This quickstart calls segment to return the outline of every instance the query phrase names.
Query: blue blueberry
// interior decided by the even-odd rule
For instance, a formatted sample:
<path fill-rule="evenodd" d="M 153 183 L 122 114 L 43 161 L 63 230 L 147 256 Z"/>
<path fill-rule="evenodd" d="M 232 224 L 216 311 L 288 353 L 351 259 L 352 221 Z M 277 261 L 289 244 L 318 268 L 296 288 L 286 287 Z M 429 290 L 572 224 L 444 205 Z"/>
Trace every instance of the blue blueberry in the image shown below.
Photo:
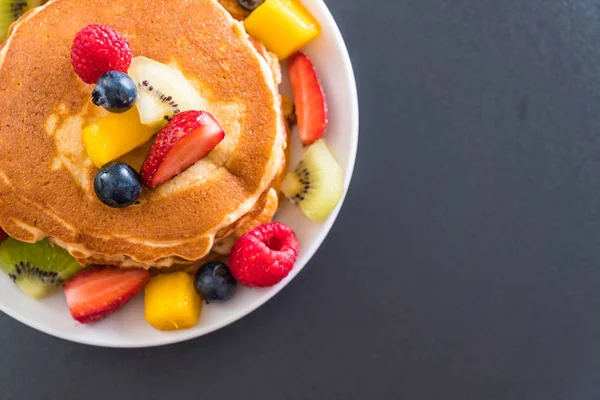
<path fill-rule="evenodd" d="M 224 302 L 230 299 L 235 293 L 237 283 L 226 264 L 219 262 L 210 262 L 201 266 L 195 275 L 195 287 L 200 296 L 208 303 L 212 301 Z"/>
<path fill-rule="evenodd" d="M 252 11 L 262 4 L 266 0 L 238 0 L 238 4 L 243 8 L 249 11 Z"/>
<path fill-rule="evenodd" d="M 92 93 L 92 101 L 95 105 L 100 106 L 113 113 L 122 113 L 130 109 L 135 103 L 138 94 L 136 85 L 132 78 L 125 73 L 118 71 L 109 71 L 100 76 Z"/>
<path fill-rule="evenodd" d="M 95 192 L 99 200 L 104 204 L 110 207 L 117 208 L 121 208 L 129 206 L 137 201 L 142 192 L 142 181 L 140 176 L 130 165 L 120 162 L 113 162 L 106 165 L 99 170 L 95 178 L 94 185 Z"/>

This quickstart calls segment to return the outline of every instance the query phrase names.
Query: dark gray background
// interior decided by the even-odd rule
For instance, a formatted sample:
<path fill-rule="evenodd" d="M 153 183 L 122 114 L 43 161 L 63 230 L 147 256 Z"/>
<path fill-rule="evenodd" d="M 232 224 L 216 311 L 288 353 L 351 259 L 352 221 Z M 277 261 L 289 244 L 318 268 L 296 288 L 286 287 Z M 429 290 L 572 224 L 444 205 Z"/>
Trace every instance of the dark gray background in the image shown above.
<path fill-rule="evenodd" d="M 594 0 L 327 0 L 348 43 L 358 81 L 361 110 L 361 139 L 356 171 L 347 202 L 326 243 L 305 270 L 281 294 L 249 317 L 215 334 L 185 343 L 156 349 L 108 350 L 68 343 L 37 332 L 4 316 L 0 317 L 0 399 L 317 399 L 596 400 L 600 397 L 600 8 Z"/>

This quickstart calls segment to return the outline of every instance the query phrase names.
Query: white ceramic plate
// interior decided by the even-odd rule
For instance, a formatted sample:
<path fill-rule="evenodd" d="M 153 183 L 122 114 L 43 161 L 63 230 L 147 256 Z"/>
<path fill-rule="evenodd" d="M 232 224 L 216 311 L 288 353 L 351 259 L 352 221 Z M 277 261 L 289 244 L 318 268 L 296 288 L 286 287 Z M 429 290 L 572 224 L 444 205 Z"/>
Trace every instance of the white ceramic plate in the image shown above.
<path fill-rule="evenodd" d="M 261 306 L 282 289 L 301 271 L 319 247 L 330 229 L 338 214 L 343 199 L 325 224 L 318 224 L 307 219 L 298 208 L 288 203 L 283 206 L 275 219 L 289 225 L 296 233 L 300 242 L 300 252 L 295 266 L 289 276 L 277 285 L 266 289 L 253 289 L 240 287 L 233 299 L 224 304 L 212 304 L 204 306 L 199 323 L 193 329 L 171 332 L 159 332 L 144 321 L 143 296 L 138 296 L 121 310 L 96 324 L 82 325 L 71 319 L 63 293 L 59 292 L 48 298 L 38 301 L 28 298 L 4 274 L 0 274 L 0 310 L 23 323 L 48 334 L 75 342 L 106 347 L 148 347 L 174 343 L 202 336 L 234 322 Z M 333 18 L 322 0 L 302 0 L 304 4 L 319 21 L 323 31 L 321 36 L 309 44 L 304 50 L 315 64 L 328 99 L 329 113 L 329 125 L 325 136 L 331 149 L 345 173 L 345 188 L 347 192 L 353 170 L 358 142 L 358 107 L 356 87 L 351 64 L 343 39 Z M 292 146 L 293 166 L 304 152 L 295 132 Z M 289 93 L 289 86 L 284 82 L 281 93 Z"/>

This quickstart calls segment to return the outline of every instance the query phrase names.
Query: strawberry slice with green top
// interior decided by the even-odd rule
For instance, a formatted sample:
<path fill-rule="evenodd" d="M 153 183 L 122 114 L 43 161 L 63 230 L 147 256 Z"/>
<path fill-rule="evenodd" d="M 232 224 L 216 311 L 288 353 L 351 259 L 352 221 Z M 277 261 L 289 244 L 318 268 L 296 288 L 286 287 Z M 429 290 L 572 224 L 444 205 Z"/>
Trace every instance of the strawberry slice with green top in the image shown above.
<path fill-rule="evenodd" d="M 143 269 L 122 269 L 110 266 L 97 266 L 83 270 L 68 281 L 64 283 L 64 291 L 71 315 L 76 320 L 82 323 L 88 323 L 100 320 L 117 310 L 138 294 L 144 287 L 150 278 L 150 272 Z"/>
<path fill-rule="evenodd" d="M 297 52 L 288 59 L 287 66 L 295 104 L 300 138 L 304 146 L 310 145 L 317 140 L 322 137 L 326 129 L 328 121 L 328 111 L 324 92 L 317 75 L 316 70 L 311 60 L 303 53 Z"/>
<path fill-rule="evenodd" d="M 176 114 L 170 121 L 158 134 L 146 157 L 141 169 L 141 177 L 146 186 L 153 188 L 181 173 L 199 160 L 207 156 L 225 137 L 224 131 L 210 113 L 203 111 L 186 111 Z"/>

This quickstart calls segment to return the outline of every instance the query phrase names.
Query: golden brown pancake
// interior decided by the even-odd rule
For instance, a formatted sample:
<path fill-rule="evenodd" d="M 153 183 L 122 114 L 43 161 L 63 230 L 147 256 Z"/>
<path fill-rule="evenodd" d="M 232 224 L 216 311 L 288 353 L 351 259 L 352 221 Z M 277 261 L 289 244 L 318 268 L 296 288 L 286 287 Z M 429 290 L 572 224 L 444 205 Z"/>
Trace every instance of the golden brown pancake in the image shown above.
<path fill-rule="evenodd" d="M 165 2 L 158 0 L 54 0 L 28 14 L 14 25 L 12 32 L 0 55 L 0 226 L 18 240 L 33 242 L 48 237 L 55 243 L 65 248 L 82 263 L 98 262 L 129 266 L 169 266 L 175 262 L 199 260 L 211 250 L 214 238 L 253 211 L 268 192 L 282 164 L 285 133 L 275 81 L 267 63 L 254 48 L 241 26 L 214 0 Z M 81 137 L 83 127 L 106 114 L 90 102 L 92 86 L 84 84 L 74 73 L 70 63 L 70 48 L 76 32 L 89 23 L 105 24 L 119 30 L 128 40 L 135 56 L 145 56 L 178 68 L 195 87 L 225 131 L 227 137 L 211 154 L 175 178 L 153 190 L 145 190 L 139 204 L 123 209 L 111 209 L 98 202 L 93 190 L 93 179 L 97 170 L 87 156 Z M 128 156 L 141 160 L 142 153 Z"/>

